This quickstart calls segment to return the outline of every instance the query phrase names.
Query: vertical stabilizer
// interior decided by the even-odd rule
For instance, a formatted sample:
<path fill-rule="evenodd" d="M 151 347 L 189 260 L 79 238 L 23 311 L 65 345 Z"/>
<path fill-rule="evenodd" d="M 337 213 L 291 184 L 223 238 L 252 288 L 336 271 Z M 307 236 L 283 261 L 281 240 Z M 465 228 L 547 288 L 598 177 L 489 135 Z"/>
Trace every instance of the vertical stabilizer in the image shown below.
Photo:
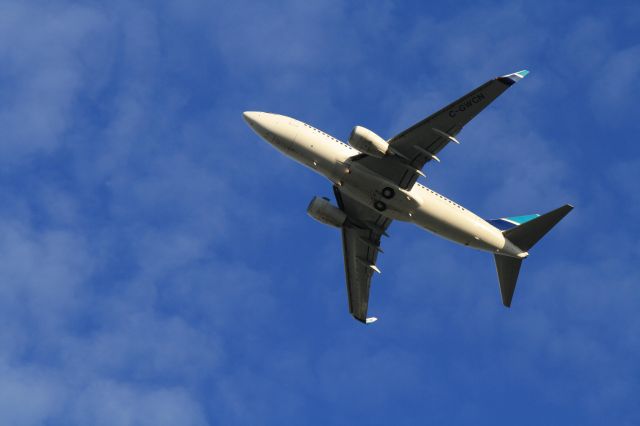
<path fill-rule="evenodd" d="M 499 282 L 503 305 L 507 307 L 510 307 L 516 284 L 522 262 L 522 259 L 500 255 L 494 255 Z"/>

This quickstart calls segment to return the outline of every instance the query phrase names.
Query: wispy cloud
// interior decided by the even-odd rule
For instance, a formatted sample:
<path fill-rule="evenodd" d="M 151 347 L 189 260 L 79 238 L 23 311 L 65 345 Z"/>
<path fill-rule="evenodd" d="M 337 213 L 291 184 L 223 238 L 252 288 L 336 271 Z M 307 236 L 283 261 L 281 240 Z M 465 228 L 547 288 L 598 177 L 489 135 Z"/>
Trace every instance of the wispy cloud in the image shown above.
<path fill-rule="evenodd" d="M 0 126 L 4 130 L 1 142 L 2 162 L 11 164 L 21 160 L 24 155 L 50 152 L 63 143 L 62 137 L 71 124 L 74 101 L 85 88 L 93 86 L 86 71 L 96 71 L 96 77 L 100 74 L 99 68 L 87 68 L 83 62 L 89 59 L 98 65 L 104 63 L 101 58 L 91 54 L 91 49 L 102 45 L 101 33 L 106 30 L 107 20 L 98 10 L 86 7 L 59 7 L 51 5 L 39 7 L 18 2 L 2 2 L 0 17 L 0 57 L 4 63 L 0 83 L 4 95 L 0 112 Z"/>

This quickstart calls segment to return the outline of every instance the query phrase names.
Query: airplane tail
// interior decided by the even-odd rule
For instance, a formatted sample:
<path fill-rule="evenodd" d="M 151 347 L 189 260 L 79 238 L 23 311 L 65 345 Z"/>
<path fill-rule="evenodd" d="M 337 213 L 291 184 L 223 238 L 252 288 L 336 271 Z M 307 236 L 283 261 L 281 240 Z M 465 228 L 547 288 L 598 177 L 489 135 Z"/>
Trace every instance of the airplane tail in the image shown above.
<path fill-rule="evenodd" d="M 517 247 L 526 252 L 532 247 L 565 216 L 574 208 L 568 204 L 543 215 L 534 215 L 505 218 L 489 221 L 496 226 L 496 221 L 504 221 L 512 226 L 504 225 L 503 235 Z M 502 299 L 504 306 L 509 307 L 513 296 L 522 261 L 524 259 L 511 257 L 503 255 L 494 255 Z M 521 222 L 516 225 L 512 222 Z"/>

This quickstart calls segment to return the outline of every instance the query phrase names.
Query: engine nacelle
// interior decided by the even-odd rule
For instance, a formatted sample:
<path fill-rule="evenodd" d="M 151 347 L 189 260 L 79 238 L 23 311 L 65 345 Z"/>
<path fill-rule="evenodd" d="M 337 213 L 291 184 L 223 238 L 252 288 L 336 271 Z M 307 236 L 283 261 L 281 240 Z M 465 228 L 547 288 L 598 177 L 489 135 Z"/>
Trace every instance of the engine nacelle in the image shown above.
<path fill-rule="evenodd" d="M 337 207 L 331 204 L 328 198 L 322 198 L 317 196 L 313 198 L 308 207 L 307 212 L 310 216 L 321 223 L 340 228 L 345 222 L 347 217 L 345 213 Z"/>
<path fill-rule="evenodd" d="M 356 126 L 352 131 L 349 140 L 349 144 L 361 152 L 368 155 L 379 158 L 383 157 L 388 152 L 388 143 L 382 138 L 370 130 L 360 126 Z"/>

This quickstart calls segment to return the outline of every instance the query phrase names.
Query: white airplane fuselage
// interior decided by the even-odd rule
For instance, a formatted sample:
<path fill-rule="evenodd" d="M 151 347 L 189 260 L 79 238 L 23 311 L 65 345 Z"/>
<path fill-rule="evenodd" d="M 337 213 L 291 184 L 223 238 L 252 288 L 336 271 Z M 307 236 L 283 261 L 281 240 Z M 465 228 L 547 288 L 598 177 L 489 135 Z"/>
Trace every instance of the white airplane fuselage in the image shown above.
<path fill-rule="evenodd" d="M 283 153 L 327 178 L 343 192 L 363 204 L 373 209 L 375 201 L 384 201 L 386 208 L 378 213 L 395 220 L 413 223 L 420 227 L 437 235 L 460 244 L 481 250 L 524 259 L 528 254 L 506 239 L 500 230 L 465 208 L 421 184 L 417 183 L 408 191 L 400 188 L 392 182 L 354 162 L 350 162 L 349 158 L 361 153 L 356 149 L 317 129 L 298 120 L 281 115 L 262 112 L 245 112 L 244 117 L 255 132 Z M 391 199 L 382 196 L 383 188 L 392 188 L 395 194 Z"/>

